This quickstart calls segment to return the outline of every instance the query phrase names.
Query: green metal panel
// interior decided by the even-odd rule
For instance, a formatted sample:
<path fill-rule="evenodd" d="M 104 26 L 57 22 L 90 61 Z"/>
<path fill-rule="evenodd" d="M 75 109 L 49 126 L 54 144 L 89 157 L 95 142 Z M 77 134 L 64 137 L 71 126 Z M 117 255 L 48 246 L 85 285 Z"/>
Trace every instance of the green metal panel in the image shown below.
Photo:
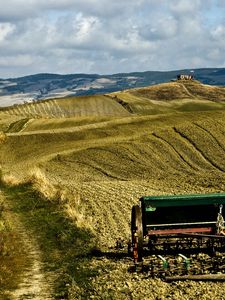
<path fill-rule="evenodd" d="M 225 193 L 216 193 L 212 194 L 202 194 L 172 195 L 150 196 L 145 196 L 140 199 L 143 208 L 147 211 L 153 211 L 158 207 L 181 207 L 185 206 L 204 205 L 211 205 L 215 204 L 216 205 L 225 204 Z"/>

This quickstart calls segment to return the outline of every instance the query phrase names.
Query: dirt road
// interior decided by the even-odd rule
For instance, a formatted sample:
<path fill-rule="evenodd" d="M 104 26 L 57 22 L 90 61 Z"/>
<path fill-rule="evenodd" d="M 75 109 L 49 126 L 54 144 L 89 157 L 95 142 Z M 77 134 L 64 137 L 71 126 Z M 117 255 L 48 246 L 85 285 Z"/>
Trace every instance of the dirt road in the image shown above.
<path fill-rule="evenodd" d="M 23 259 L 24 263 L 24 267 L 21 268 L 21 272 L 19 275 L 19 284 L 15 290 L 9 290 L 4 292 L 4 295 L 0 295 L 0 299 L 8 299 L 15 300 L 24 299 L 44 300 L 53 299 L 52 294 L 53 293 L 54 275 L 51 273 L 45 271 L 44 264 L 42 260 L 42 253 L 40 249 L 34 234 L 24 226 L 19 213 L 15 212 L 9 200 L 1 191 L 0 195 L 4 200 L 4 217 L 7 221 L 11 229 L 16 232 L 19 239 L 20 239 L 25 251 Z"/>

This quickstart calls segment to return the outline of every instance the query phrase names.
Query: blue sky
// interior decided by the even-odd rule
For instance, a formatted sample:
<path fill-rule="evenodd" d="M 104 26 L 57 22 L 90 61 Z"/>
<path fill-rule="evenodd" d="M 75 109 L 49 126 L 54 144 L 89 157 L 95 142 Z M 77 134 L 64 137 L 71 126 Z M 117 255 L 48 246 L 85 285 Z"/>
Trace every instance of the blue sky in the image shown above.
<path fill-rule="evenodd" d="M 185 68 L 225 67 L 225 1 L 219 0 L 92 0 L 0 0 L 0 78 L 14 77 L 43 72 L 64 74 L 71 73 L 95 73 L 106 74 L 124 72 L 154 70 L 171 70 Z"/>

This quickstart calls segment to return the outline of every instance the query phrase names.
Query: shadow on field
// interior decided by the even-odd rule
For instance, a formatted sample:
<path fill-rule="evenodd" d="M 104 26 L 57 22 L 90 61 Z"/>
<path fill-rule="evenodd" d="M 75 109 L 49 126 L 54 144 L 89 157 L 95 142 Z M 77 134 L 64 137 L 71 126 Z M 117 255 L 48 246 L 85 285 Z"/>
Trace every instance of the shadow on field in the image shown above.
<path fill-rule="evenodd" d="M 90 257 L 103 258 L 114 259 L 118 260 L 119 259 L 129 258 L 130 257 L 127 251 L 123 250 L 124 251 L 119 251 L 116 249 L 112 251 L 103 251 L 96 249 L 92 249 L 90 253 L 89 254 Z"/>

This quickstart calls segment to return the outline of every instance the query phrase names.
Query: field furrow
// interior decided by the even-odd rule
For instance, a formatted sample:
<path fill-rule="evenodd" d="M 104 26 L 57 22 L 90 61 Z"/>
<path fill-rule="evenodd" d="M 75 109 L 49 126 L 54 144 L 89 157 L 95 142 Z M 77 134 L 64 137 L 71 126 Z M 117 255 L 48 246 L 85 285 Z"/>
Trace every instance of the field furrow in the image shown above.
<path fill-rule="evenodd" d="M 54 107 L 55 107 L 53 103 L 52 104 L 52 100 L 45 102 L 49 115 L 49 116 L 54 118 Z"/>
<path fill-rule="evenodd" d="M 224 168 L 223 164 L 224 164 L 221 160 L 221 155 L 224 156 L 224 152 L 219 147 L 219 149 L 215 146 L 215 142 L 208 138 L 209 135 L 206 136 L 206 133 L 203 134 L 203 129 L 201 133 L 200 132 L 200 128 L 196 127 L 185 127 L 181 126 L 183 127 L 177 128 L 175 129 L 177 133 L 178 133 L 195 148 L 196 153 L 201 156 L 201 158 L 205 160 L 205 162 L 215 169 L 221 171 L 219 172 L 224 172 Z M 219 151 L 219 155 L 218 160 L 221 163 L 217 163 L 216 158 L 216 154 L 217 156 Z M 206 147 L 206 145 L 209 145 L 210 143 L 210 147 Z M 215 152 L 212 151 L 215 150 Z"/>
<path fill-rule="evenodd" d="M 158 157 L 159 161 L 163 162 L 164 167 L 163 169 L 166 175 L 168 169 L 172 172 L 173 172 L 178 175 L 181 171 L 182 173 L 184 168 L 184 163 L 177 154 L 171 146 L 166 142 L 160 138 L 158 137 L 153 133 L 150 142 L 151 147 L 153 143 L 154 146 L 153 151 L 155 151 Z"/>
<path fill-rule="evenodd" d="M 65 114 L 61 107 L 59 106 L 57 100 L 53 100 L 54 105 L 58 112 L 58 117 L 65 117 Z M 45 106 L 43 106 L 43 109 L 45 109 Z M 47 113 L 46 114 L 47 116 Z"/>
<path fill-rule="evenodd" d="M 46 105 L 42 102 L 40 102 L 40 107 L 42 110 L 45 117 L 46 115 L 46 118 L 49 114 L 46 109 Z"/>
<path fill-rule="evenodd" d="M 179 288 L 156 279 L 149 279 L 147 274 L 132 274 L 127 272 L 131 260 L 122 258 L 125 252 L 115 251 L 116 242 L 119 237 L 126 243 L 131 237 L 131 210 L 133 205 L 139 204 L 140 196 L 220 193 L 225 191 L 225 88 L 205 86 L 194 80 L 189 82 L 181 81 L 166 83 L 154 86 L 121 91 L 106 95 L 94 95 L 34 101 L 33 102 L 0 109 L 0 170 L 3 182 L 9 185 L 23 183 L 24 193 L 34 188 L 45 197 L 43 203 L 57 204 L 54 209 L 47 205 L 43 214 L 45 227 L 51 230 L 51 221 L 55 214 L 55 208 L 63 214 L 69 225 L 64 228 L 56 217 L 56 227 L 53 231 L 54 239 L 61 250 L 63 239 L 67 236 L 70 242 L 62 250 L 66 263 L 65 270 L 74 270 L 74 276 L 68 273 L 61 275 L 72 279 L 71 287 L 77 288 L 76 284 L 85 267 L 88 275 L 82 284 L 82 290 L 71 291 L 71 299 L 81 299 L 96 295 L 96 299 L 109 299 L 109 290 L 114 293 L 112 299 L 185 299 L 191 295 L 189 282 L 185 287 L 181 296 Z M 32 204 L 30 208 L 33 215 L 33 204 L 42 212 L 42 201 L 32 192 L 32 197 L 21 207 L 26 211 L 28 202 Z M 58 259 L 59 249 L 54 247 L 54 258 Z M 18 203 L 26 200 L 18 193 L 14 199 L 19 195 Z M 191 287 L 202 288 L 202 283 L 196 285 L 191 283 Z M 88 252 L 82 253 L 90 241 Z M 93 282 L 93 290 L 89 290 L 89 282 Z M 87 267 L 83 264 L 86 259 L 88 263 Z M 164 292 L 158 287 L 164 286 Z"/>
<path fill-rule="evenodd" d="M 24 112 L 22 108 L 21 109 L 20 105 L 18 105 L 15 110 L 17 112 L 15 113 L 22 116 L 26 116 L 26 112 L 24 115 Z"/>
<path fill-rule="evenodd" d="M 105 168 L 105 166 L 104 164 L 100 164 L 99 162 L 92 158 L 92 159 L 86 161 L 85 164 L 86 165 L 92 169 L 91 171 L 93 171 L 90 173 L 96 173 L 96 171 L 100 173 L 100 174 L 104 176 L 108 179 L 125 180 L 125 178 L 121 176 L 119 176 L 114 172 L 111 171 L 110 168 Z"/>
<path fill-rule="evenodd" d="M 215 124 L 208 124 L 205 122 L 197 123 L 195 122 L 194 124 L 204 131 L 209 135 L 211 136 L 214 141 L 215 139 L 215 141 L 219 148 L 221 148 L 224 152 L 225 150 L 225 134 L 222 134 L 217 125 L 216 127 Z"/>
<path fill-rule="evenodd" d="M 27 117 L 29 115 L 33 118 L 37 117 L 37 115 L 35 111 L 34 112 L 34 107 L 33 103 L 31 104 L 30 105 L 26 107 L 27 108 L 23 110 L 23 112 Z"/>
<path fill-rule="evenodd" d="M 43 107 L 40 105 L 36 105 L 35 107 L 36 113 L 39 117 L 43 116 L 44 117 L 49 115 L 47 114 L 46 116 L 44 109 L 43 111 Z"/>
<path fill-rule="evenodd" d="M 182 154 L 180 150 L 176 150 L 176 147 L 172 145 L 170 138 L 169 141 L 167 139 L 168 133 L 164 131 L 163 133 L 157 132 L 158 133 L 153 133 L 153 136 L 160 139 L 167 145 L 168 145 L 168 151 L 171 152 L 171 151 L 176 155 L 183 165 L 185 169 L 187 168 L 193 171 L 195 171 L 192 164 L 191 165 L 187 159 L 186 161 L 186 158 Z"/>

